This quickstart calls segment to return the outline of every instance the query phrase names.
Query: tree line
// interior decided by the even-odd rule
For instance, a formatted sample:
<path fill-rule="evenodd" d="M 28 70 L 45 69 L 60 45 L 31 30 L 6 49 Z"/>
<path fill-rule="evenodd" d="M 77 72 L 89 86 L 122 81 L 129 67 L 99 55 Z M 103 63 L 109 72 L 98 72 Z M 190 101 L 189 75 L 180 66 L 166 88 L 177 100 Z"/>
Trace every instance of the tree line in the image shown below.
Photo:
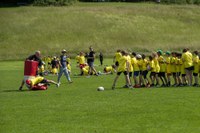
<path fill-rule="evenodd" d="M 77 2 L 77 1 L 84 2 L 153 2 L 167 4 L 195 4 L 200 5 L 200 0 L 1 0 L 0 2 L 0 6 L 15 6 L 26 5 L 43 6 L 63 6 L 70 5 Z"/>

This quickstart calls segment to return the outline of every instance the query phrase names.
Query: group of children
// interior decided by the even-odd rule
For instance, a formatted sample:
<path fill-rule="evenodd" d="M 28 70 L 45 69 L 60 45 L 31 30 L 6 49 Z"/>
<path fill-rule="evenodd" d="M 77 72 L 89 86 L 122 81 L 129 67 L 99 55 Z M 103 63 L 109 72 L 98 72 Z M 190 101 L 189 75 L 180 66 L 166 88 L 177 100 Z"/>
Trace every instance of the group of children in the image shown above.
<path fill-rule="evenodd" d="M 183 49 L 182 53 L 174 52 L 170 52 L 168 51 L 164 53 L 161 49 L 156 52 L 154 52 L 149 56 L 147 57 L 143 54 L 139 54 L 132 52 L 131 54 L 123 50 L 117 50 L 113 60 L 114 64 L 110 66 L 106 66 L 103 68 L 103 72 L 97 72 L 94 67 L 90 71 L 90 67 L 87 62 L 87 55 L 81 51 L 76 57 L 77 66 L 80 70 L 80 76 L 97 75 L 105 75 L 110 74 L 117 73 L 112 86 L 112 89 L 115 89 L 116 84 L 119 77 L 122 72 L 125 76 L 126 82 L 123 87 L 127 88 L 154 87 L 167 87 L 172 86 L 176 87 L 181 86 L 194 86 L 199 87 L 200 64 L 199 55 L 198 51 L 193 51 L 193 53 L 190 52 L 189 49 Z M 46 69 L 52 73 L 58 75 L 58 83 L 55 82 L 54 84 L 60 84 L 60 78 L 62 75 L 62 73 L 57 74 L 60 68 L 59 64 L 64 58 L 63 62 L 66 62 L 67 74 L 65 74 L 68 80 L 71 82 L 71 79 L 69 78 L 71 70 L 71 63 L 70 58 L 66 57 L 66 51 L 62 51 L 63 55 L 62 54 L 63 59 L 60 60 L 56 57 L 51 58 L 49 57 L 42 59 L 47 63 Z M 43 67 L 40 67 L 40 71 L 44 71 Z M 63 73 L 65 70 L 63 67 Z"/>
<path fill-rule="evenodd" d="M 133 87 L 137 88 L 144 87 L 167 87 L 172 86 L 176 87 L 181 86 L 199 86 L 199 80 L 198 78 L 200 70 L 200 62 L 198 54 L 198 51 L 190 52 L 189 49 L 183 49 L 182 53 L 168 51 L 164 53 L 161 49 L 156 52 L 154 52 L 149 56 L 147 57 L 143 54 L 138 54 L 134 52 L 130 53 L 122 50 L 117 50 L 114 57 L 113 62 L 116 62 L 113 65 L 104 67 L 102 72 L 99 71 L 98 74 L 110 74 L 117 73 L 116 77 L 113 84 L 114 89 L 117 81 L 117 80 L 121 73 L 124 73 L 126 80 L 124 87 L 129 87 L 129 88 Z M 96 75 L 95 71 L 89 72 L 89 66 L 87 63 L 87 57 L 84 52 L 80 52 L 76 57 L 77 66 L 80 70 L 80 76 Z M 68 69 L 71 70 L 70 64 Z M 132 83 L 132 79 L 134 80 Z M 134 83 L 134 85 L 131 84 Z M 194 78 L 194 83 L 193 81 Z"/>
<path fill-rule="evenodd" d="M 134 88 L 147 87 L 167 87 L 172 86 L 176 87 L 181 86 L 199 86 L 199 81 L 198 76 L 200 72 L 200 62 L 198 54 L 198 51 L 194 51 L 192 54 L 189 50 L 190 49 L 183 49 L 183 53 L 172 52 L 172 53 L 168 51 L 164 53 L 163 52 L 162 50 L 158 50 L 157 52 L 153 52 L 148 58 L 143 54 L 141 55 L 134 52 L 130 54 L 125 51 L 117 50 L 114 57 L 115 64 L 117 67 L 117 75 L 114 81 L 112 88 L 115 89 L 115 87 L 117 80 L 121 73 L 124 73 L 126 81 L 125 86 L 123 87 L 129 88 L 136 87 Z M 132 81 L 131 83 L 132 75 L 134 80 L 134 84 L 132 87 Z M 195 79 L 194 84 L 192 84 L 193 82 L 193 78 Z"/>

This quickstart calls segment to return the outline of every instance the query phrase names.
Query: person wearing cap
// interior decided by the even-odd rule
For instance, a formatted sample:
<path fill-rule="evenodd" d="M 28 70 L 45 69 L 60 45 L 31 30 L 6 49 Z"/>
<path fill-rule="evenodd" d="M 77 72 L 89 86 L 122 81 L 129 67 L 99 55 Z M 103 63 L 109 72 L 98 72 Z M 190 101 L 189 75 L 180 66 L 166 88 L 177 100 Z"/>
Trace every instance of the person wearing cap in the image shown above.
<path fill-rule="evenodd" d="M 68 69 L 67 68 L 67 58 L 66 53 L 67 53 L 65 49 L 64 49 L 61 51 L 62 55 L 60 57 L 59 63 L 59 67 L 60 67 L 57 81 L 59 85 L 58 86 L 60 85 L 60 81 L 61 77 L 63 74 L 63 72 L 66 77 L 69 83 L 72 83 L 69 73 Z"/>

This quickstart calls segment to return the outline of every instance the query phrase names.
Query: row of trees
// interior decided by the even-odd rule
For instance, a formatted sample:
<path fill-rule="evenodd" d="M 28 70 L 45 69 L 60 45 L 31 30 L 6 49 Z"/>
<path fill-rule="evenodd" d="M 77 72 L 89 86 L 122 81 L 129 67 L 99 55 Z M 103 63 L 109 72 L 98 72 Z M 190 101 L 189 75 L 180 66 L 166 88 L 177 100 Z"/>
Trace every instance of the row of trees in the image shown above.
<path fill-rule="evenodd" d="M 25 5 L 29 5 L 44 6 L 48 6 L 52 5 L 55 6 L 63 6 L 72 4 L 76 2 L 78 0 L 0 0 L 0 5 L 3 6 L 10 6 Z"/>
<path fill-rule="evenodd" d="M 169 4 L 196 4 L 200 5 L 200 0 L 0 0 L 0 4 L 1 6 L 4 5 L 25 5 L 30 4 L 38 6 L 47 6 L 51 5 L 56 6 L 61 6 L 70 5 L 76 2 L 76 1 L 87 2 L 153 2 Z"/>

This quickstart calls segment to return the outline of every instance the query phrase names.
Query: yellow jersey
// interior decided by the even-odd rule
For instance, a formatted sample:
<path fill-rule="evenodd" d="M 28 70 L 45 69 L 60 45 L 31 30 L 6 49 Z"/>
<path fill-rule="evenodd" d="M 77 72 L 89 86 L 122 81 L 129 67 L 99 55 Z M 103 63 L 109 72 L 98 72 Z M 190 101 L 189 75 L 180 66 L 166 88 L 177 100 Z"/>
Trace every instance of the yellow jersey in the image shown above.
<path fill-rule="evenodd" d="M 198 65 L 199 63 L 199 74 L 200 72 L 200 59 Z"/>
<path fill-rule="evenodd" d="M 199 56 L 195 55 L 193 58 L 194 70 L 193 72 L 195 73 L 199 73 Z"/>
<path fill-rule="evenodd" d="M 115 70 L 112 66 L 109 66 L 105 67 L 106 72 L 109 72 L 114 73 L 115 71 Z"/>
<path fill-rule="evenodd" d="M 127 57 L 127 58 L 129 65 L 128 71 L 131 72 L 133 72 L 133 67 L 131 63 L 131 58 L 129 54 Z"/>
<path fill-rule="evenodd" d="M 119 61 L 122 56 L 121 52 L 116 52 L 115 55 L 115 62 L 119 62 Z"/>
<path fill-rule="evenodd" d="M 180 60 L 181 70 L 181 74 L 186 74 L 185 67 L 183 62 L 181 58 Z"/>
<path fill-rule="evenodd" d="M 182 63 L 180 58 L 176 58 L 176 72 L 179 72 L 177 73 L 181 72 L 181 69 Z"/>
<path fill-rule="evenodd" d="M 158 59 L 159 64 L 160 68 L 160 72 L 166 72 L 166 65 L 165 60 L 163 56 L 159 56 Z"/>
<path fill-rule="evenodd" d="M 171 62 L 171 71 L 172 73 L 176 73 L 176 58 L 174 57 L 172 57 L 171 60 L 170 64 Z"/>
<path fill-rule="evenodd" d="M 189 68 L 189 67 L 193 66 L 193 58 L 192 60 L 193 57 L 191 53 L 190 52 L 186 52 L 182 54 L 182 57 L 185 68 Z"/>
<path fill-rule="evenodd" d="M 131 59 L 131 63 L 133 67 L 133 71 L 140 71 L 138 64 L 138 60 L 134 57 Z"/>
<path fill-rule="evenodd" d="M 149 61 L 149 65 L 151 69 L 150 71 L 152 72 L 156 72 L 156 70 L 155 65 L 153 60 L 151 61 Z"/>
<path fill-rule="evenodd" d="M 80 54 L 79 56 L 78 54 L 75 58 L 76 62 L 79 63 Z"/>
<path fill-rule="evenodd" d="M 127 71 L 127 65 L 128 61 L 127 56 L 123 56 L 119 59 L 119 63 L 118 72 L 122 72 Z"/>
<path fill-rule="evenodd" d="M 85 64 L 85 58 L 82 54 L 82 56 L 79 56 L 78 62 L 80 63 L 78 64 Z"/>
<path fill-rule="evenodd" d="M 142 66 L 142 71 L 148 70 L 147 69 L 148 62 L 147 59 L 143 59 Z"/>
<path fill-rule="evenodd" d="M 155 72 L 158 73 L 160 72 L 160 68 L 159 64 L 158 59 L 154 58 L 153 60 L 155 68 Z"/>
<path fill-rule="evenodd" d="M 170 60 L 171 62 L 171 57 L 166 57 L 166 73 L 170 74 L 171 72 L 171 63 Z"/>
<path fill-rule="evenodd" d="M 44 77 L 39 76 L 37 77 L 36 77 L 32 79 L 31 80 L 31 86 L 33 86 L 39 83 L 43 80 L 44 80 Z"/>
<path fill-rule="evenodd" d="M 142 71 L 143 60 L 142 59 L 138 59 L 137 62 L 138 66 L 140 71 Z"/>

